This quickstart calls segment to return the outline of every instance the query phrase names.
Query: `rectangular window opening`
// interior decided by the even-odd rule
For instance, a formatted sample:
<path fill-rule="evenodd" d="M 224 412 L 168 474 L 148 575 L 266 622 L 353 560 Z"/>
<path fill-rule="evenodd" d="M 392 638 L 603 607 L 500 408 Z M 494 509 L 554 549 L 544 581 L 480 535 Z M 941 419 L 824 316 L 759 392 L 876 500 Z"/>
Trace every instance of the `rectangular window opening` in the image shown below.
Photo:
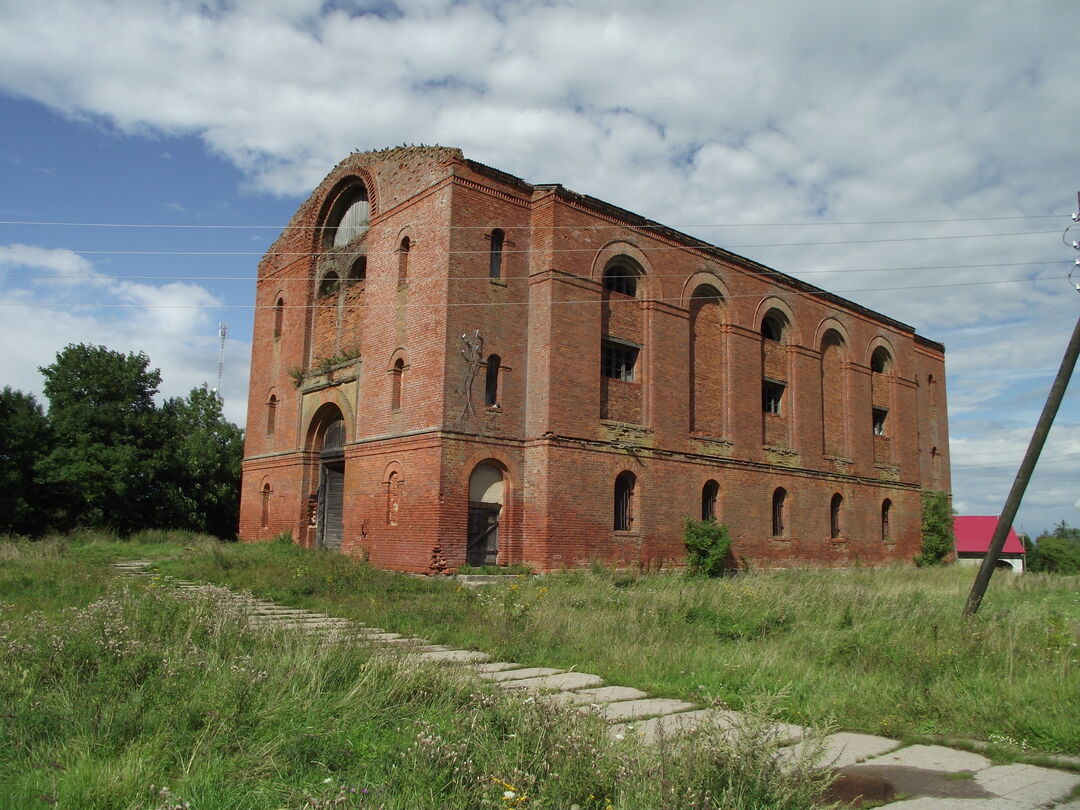
<path fill-rule="evenodd" d="M 873 410 L 873 433 L 877 436 L 885 436 L 885 426 L 886 418 L 888 413 L 887 409 L 874 407 Z"/>
<path fill-rule="evenodd" d="M 606 342 L 602 344 L 601 369 L 602 375 L 607 378 L 631 382 L 635 380 L 635 367 L 638 353 L 638 349 L 630 346 Z"/>
<path fill-rule="evenodd" d="M 764 381 L 762 389 L 762 404 L 764 413 L 777 415 L 781 414 L 781 409 L 782 401 L 785 390 L 785 384 L 773 381 Z"/>

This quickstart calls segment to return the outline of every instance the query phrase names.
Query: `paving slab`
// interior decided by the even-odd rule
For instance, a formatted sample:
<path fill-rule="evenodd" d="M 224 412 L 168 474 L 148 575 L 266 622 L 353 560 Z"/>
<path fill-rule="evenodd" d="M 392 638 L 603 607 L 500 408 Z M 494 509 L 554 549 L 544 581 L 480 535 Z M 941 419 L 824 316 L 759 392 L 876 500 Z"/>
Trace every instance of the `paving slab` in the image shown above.
<path fill-rule="evenodd" d="M 522 668 L 520 664 L 509 662 L 489 662 L 475 665 L 474 668 L 478 673 L 487 673 L 498 672 Z"/>
<path fill-rule="evenodd" d="M 598 688 L 586 688 L 578 690 L 564 692 L 551 696 L 552 700 L 559 705 L 570 706 L 598 704 L 647 698 L 648 694 L 635 688 L 622 686 L 602 686 Z"/>
<path fill-rule="evenodd" d="M 566 670 L 547 667 L 529 667 L 530 668 L 496 670 L 492 671 L 482 672 L 478 675 L 483 679 L 498 682 L 509 680 L 516 680 L 550 675 L 561 674 Z"/>
<path fill-rule="evenodd" d="M 1024 764 L 1013 764 L 1001 766 L 993 766 L 975 774 L 974 781 L 993 794 L 1018 801 L 1031 802 L 1037 805 L 1065 797 L 1080 783 L 1080 774 Z"/>
<path fill-rule="evenodd" d="M 609 720 L 615 722 L 688 711 L 698 707 L 684 701 L 664 698 L 646 698 L 642 699 L 615 702 L 596 706 L 582 706 L 578 709 L 585 711 L 594 711 Z"/>
<path fill-rule="evenodd" d="M 781 749 L 778 753 L 780 759 L 785 762 L 799 762 L 807 755 L 808 749 L 816 745 L 821 745 L 821 754 L 816 763 L 821 767 L 840 768 L 858 763 L 896 749 L 902 745 L 898 740 L 878 736 L 846 732 L 839 732 L 820 739 L 808 739 L 786 748 Z"/>
<path fill-rule="evenodd" d="M 986 757 L 970 752 L 933 745 L 912 745 L 865 761 L 863 765 L 877 765 L 896 766 L 950 772 L 977 772 L 990 767 L 992 763 Z"/>
<path fill-rule="evenodd" d="M 450 650 L 420 652 L 418 656 L 422 660 L 445 663 L 470 663 L 486 661 L 490 660 L 492 656 L 490 654 L 478 651 L 468 650 L 455 650 Z"/>
<path fill-rule="evenodd" d="M 946 798 L 931 796 L 925 796 L 892 803 L 885 805 L 890 810 L 1034 810 L 1038 805 L 1020 802 L 998 797 L 994 798 Z"/>
<path fill-rule="evenodd" d="M 370 641 L 383 642 L 405 638 L 402 634 L 383 632 L 361 633 Z M 407 639 L 411 641 L 416 641 L 416 639 Z"/>
<path fill-rule="evenodd" d="M 628 736 L 638 737 L 648 744 L 653 744 L 663 737 L 669 737 L 688 732 L 709 721 L 713 710 L 698 710 L 659 716 L 637 722 L 613 724 L 608 730 L 608 736 L 619 741 Z"/>
<path fill-rule="evenodd" d="M 519 689 L 534 692 L 564 692 L 575 689 L 602 685 L 603 681 L 600 677 L 592 674 L 577 672 L 567 672 L 563 673 L 524 679 L 509 679 L 496 683 L 502 689 Z"/>

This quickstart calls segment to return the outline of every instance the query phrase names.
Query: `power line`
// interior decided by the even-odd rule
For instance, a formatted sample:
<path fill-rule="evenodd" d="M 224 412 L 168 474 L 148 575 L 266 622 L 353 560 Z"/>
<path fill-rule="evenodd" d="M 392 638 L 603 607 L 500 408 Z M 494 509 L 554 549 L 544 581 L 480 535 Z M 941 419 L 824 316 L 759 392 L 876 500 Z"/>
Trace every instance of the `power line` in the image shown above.
<path fill-rule="evenodd" d="M 686 229 L 713 228 L 780 227 L 857 226 L 908 224 L 929 224 L 1052 219 L 1060 218 L 1068 214 L 1042 214 L 963 218 L 942 218 L 895 220 L 774 222 L 758 223 L 742 223 L 732 222 L 678 226 Z M 10 220 L 0 222 L 0 226 L 83 227 L 107 228 L 157 229 L 253 230 L 270 229 L 284 232 L 290 230 L 321 230 L 326 226 L 318 225 L 219 224 L 115 223 L 56 221 Z M 571 226 L 547 225 L 543 226 L 521 225 L 508 226 L 515 230 L 539 230 L 566 229 L 581 230 L 611 228 L 610 224 L 587 226 Z M 449 225 L 442 228 L 448 230 L 491 230 L 492 225 Z M 670 229 L 669 225 L 654 224 L 630 224 L 629 227 L 649 229 Z"/>
<path fill-rule="evenodd" d="M 0 302 L 0 308 L 87 309 L 273 309 L 275 305 L 237 304 L 145 304 L 58 304 L 10 303 Z M 956 282 L 931 285 L 914 285 L 853 289 L 830 292 L 822 290 L 810 291 L 788 290 L 785 294 L 802 296 L 839 295 L 862 292 L 877 292 L 992 285 L 999 284 L 1041 282 L 1067 277 L 1045 276 L 1033 278 L 1007 279 L 984 281 Z M 640 304 L 646 301 L 666 303 L 680 303 L 685 299 L 681 296 L 640 299 L 631 297 L 624 300 L 602 299 L 598 298 L 555 300 L 548 302 L 551 306 L 566 304 L 598 304 L 603 303 L 626 304 Z M 467 302 L 419 304 L 414 305 L 431 308 L 529 306 L 536 303 L 527 299 L 519 301 L 497 302 Z M 286 309 L 304 309 L 337 308 L 337 300 L 331 304 L 283 304 Z M 728 299 L 745 298 L 765 298 L 767 294 L 760 293 L 732 294 Z"/>
<path fill-rule="evenodd" d="M 96 273 L 55 273 L 44 275 L 40 273 L 2 273 L 0 278 L 19 279 L 86 279 L 124 281 L 130 280 L 141 281 L 149 280 L 162 281 L 239 281 L 252 282 L 260 280 L 257 275 L 229 276 L 126 275 L 111 275 Z M 801 276 L 806 275 L 871 272 L 887 272 L 962 269 L 977 269 L 999 267 L 1039 266 L 1043 265 L 1067 263 L 1072 264 L 1071 260 L 1053 259 L 1033 262 L 1000 262 L 976 264 L 882 267 L 860 268 L 817 269 L 795 271 Z M 662 278 L 683 277 L 687 275 L 685 271 L 678 273 L 649 273 L 648 278 Z M 453 281 L 490 280 L 490 275 L 477 276 L 454 276 Z M 317 274 L 305 276 L 289 276 L 290 280 L 314 281 L 321 277 Z"/>
<path fill-rule="evenodd" d="M 849 240 L 785 242 L 728 245 L 724 247 L 712 245 L 684 245 L 665 247 L 650 247 L 647 252 L 707 250 L 714 247 L 723 250 L 775 247 L 801 247 L 933 241 L 1043 235 L 1051 233 L 1058 233 L 1057 229 L 1047 230 L 982 234 L 964 234 L 933 236 L 903 237 Z M 59 248 L 64 251 L 79 255 L 216 256 L 276 256 L 291 257 L 369 255 L 391 255 L 396 251 L 384 251 L 380 253 L 351 253 L 346 251 L 184 251 L 122 250 L 102 250 Z M 471 250 L 450 250 L 416 251 L 414 255 L 453 255 L 490 254 L 490 248 Z M 584 248 L 549 248 L 542 252 L 555 254 L 596 253 L 596 247 Z M 518 250 L 504 249 L 503 254 L 526 254 L 535 252 L 532 248 Z"/>

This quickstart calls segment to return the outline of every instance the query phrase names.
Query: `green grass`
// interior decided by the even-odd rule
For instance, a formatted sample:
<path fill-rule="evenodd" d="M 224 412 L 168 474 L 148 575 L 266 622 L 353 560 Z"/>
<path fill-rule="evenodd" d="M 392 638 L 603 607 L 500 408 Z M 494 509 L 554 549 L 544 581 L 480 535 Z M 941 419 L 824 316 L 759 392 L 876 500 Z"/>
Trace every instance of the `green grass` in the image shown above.
<path fill-rule="evenodd" d="M 287 548 L 222 546 L 203 539 L 128 545 L 109 537 L 29 544 L 0 541 L 0 717 L 0 807 L 133 808 L 365 808 L 579 807 L 585 810 L 667 807 L 812 808 L 827 779 L 804 768 L 786 774 L 777 767 L 765 711 L 755 714 L 734 740 L 708 733 L 653 748 L 608 739 L 598 718 L 507 694 L 436 666 L 422 666 L 353 642 L 325 643 L 289 631 L 259 632 L 216 587 L 181 592 L 152 579 L 124 579 L 108 570 L 109 559 L 155 556 L 164 565 L 250 578 L 262 558 L 286 581 L 273 587 L 312 600 L 319 584 L 336 591 L 375 583 L 403 594 L 397 608 L 437 593 L 437 602 L 470 604 L 448 584 L 388 575 L 331 555 L 306 555 Z"/>
<path fill-rule="evenodd" d="M 974 572 L 957 567 L 758 571 L 716 581 L 603 570 L 574 572 L 468 590 L 449 580 L 420 578 L 380 571 L 341 555 L 310 552 L 287 546 L 263 544 L 198 548 L 160 564 L 165 571 L 253 590 L 272 599 L 360 619 L 395 631 L 420 634 L 434 641 L 483 649 L 507 660 L 594 672 L 608 681 L 695 701 L 718 700 L 738 710 L 764 695 L 784 695 L 779 709 L 786 721 L 896 736 L 945 735 L 986 740 L 1013 739 L 1022 750 L 1078 754 L 1080 748 L 1080 600 L 1080 578 L 1048 575 L 995 576 L 979 615 L 967 621 L 959 616 Z"/>

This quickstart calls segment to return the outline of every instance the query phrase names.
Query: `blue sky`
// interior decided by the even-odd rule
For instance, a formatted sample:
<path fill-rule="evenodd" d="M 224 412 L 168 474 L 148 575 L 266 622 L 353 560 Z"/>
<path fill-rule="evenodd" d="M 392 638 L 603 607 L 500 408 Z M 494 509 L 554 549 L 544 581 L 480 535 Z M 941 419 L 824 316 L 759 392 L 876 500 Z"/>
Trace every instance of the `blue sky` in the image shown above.
<path fill-rule="evenodd" d="M 40 394 L 38 369 L 71 341 L 146 352 L 163 373 L 165 395 L 181 394 L 217 376 L 218 322 L 230 324 L 223 388 L 228 416 L 243 421 L 257 258 L 318 181 L 348 151 L 418 142 L 460 146 L 468 156 L 536 182 L 559 182 L 711 241 L 891 315 L 946 343 L 954 494 L 965 514 L 994 514 L 1000 509 L 1080 309 L 1080 297 L 1065 280 L 1075 254 L 1061 241 L 1080 188 L 1075 115 L 1080 106 L 1080 62 L 1073 38 L 1080 16 L 1076 2 L 946 4 L 736 3 L 523 0 L 512 2 L 249 0 L 82 0 L 78 2 L 0 0 L 0 222 L 0 258 L 0 383 Z M 1080 526 L 1080 396 L 1073 387 L 1016 523 L 1032 533 L 1062 520 Z"/>

